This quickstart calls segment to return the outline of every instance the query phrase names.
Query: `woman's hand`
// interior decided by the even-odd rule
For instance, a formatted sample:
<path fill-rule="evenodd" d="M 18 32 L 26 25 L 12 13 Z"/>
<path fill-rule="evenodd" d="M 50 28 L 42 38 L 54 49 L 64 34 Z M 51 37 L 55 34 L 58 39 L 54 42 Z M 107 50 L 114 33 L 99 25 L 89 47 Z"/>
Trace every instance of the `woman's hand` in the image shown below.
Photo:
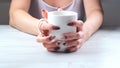
<path fill-rule="evenodd" d="M 77 50 L 82 46 L 84 33 L 83 32 L 82 27 L 83 29 L 83 22 L 81 21 L 72 21 L 72 22 L 68 24 L 68 26 L 72 26 L 77 27 L 77 32 L 75 33 L 67 33 L 62 35 L 66 38 L 65 39 L 64 41 L 66 42 L 66 44 L 68 47 L 66 51 L 67 52 L 73 52 Z"/>
<path fill-rule="evenodd" d="M 39 22 L 39 27 L 40 33 L 37 38 L 37 41 L 44 44 L 42 45 L 49 51 L 56 51 L 60 48 L 56 46 L 56 42 L 58 41 L 54 40 L 55 36 L 51 36 L 50 37 L 49 32 L 53 30 L 57 30 L 61 29 L 57 26 L 51 24 L 47 22 L 48 14 L 47 10 L 43 9 L 42 10 L 42 16 L 45 18 L 43 19 Z"/>
<path fill-rule="evenodd" d="M 49 33 L 50 31 L 55 30 L 59 30 L 60 28 L 51 24 L 47 23 L 47 21 L 43 20 L 45 21 L 41 21 L 39 25 L 40 33 L 37 38 L 37 41 L 41 43 L 43 43 L 44 47 L 47 48 L 48 51 L 58 51 L 56 50 L 60 48 L 56 46 L 56 41 L 54 39 L 54 41 L 52 40 L 56 37 L 54 36 L 50 36 Z"/>
<path fill-rule="evenodd" d="M 56 37 L 54 36 L 49 36 L 49 32 L 53 30 L 59 30 L 60 28 L 51 24 L 50 24 L 46 21 L 42 22 L 40 22 L 39 26 L 40 30 L 40 34 L 38 36 L 37 41 L 41 43 L 43 43 L 44 47 L 47 48 L 48 51 L 56 51 L 60 48 L 57 46 L 56 47 L 57 40 L 53 40 L 55 41 L 52 40 Z M 71 52 L 75 51 L 79 48 L 81 47 L 83 38 L 83 34 L 82 30 L 83 22 L 81 21 L 72 21 L 72 22 L 68 24 L 68 26 L 72 26 L 73 28 L 73 26 L 77 28 L 77 32 L 75 33 L 67 33 L 62 35 L 66 38 L 61 41 L 65 41 L 68 47 L 66 51 L 64 52 Z M 42 12 L 44 18 L 47 19 L 48 17 L 47 18 L 48 14 L 47 16 L 47 11 L 43 9 Z"/>
<path fill-rule="evenodd" d="M 58 51 L 56 50 L 60 48 L 56 46 L 56 41 L 54 39 L 54 41 L 52 40 L 56 37 L 54 36 L 50 36 L 49 33 L 50 31 L 55 30 L 59 30 L 60 28 L 51 24 L 47 23 L 47 21 L 43 20 L 45 21 L 40 22 L 39 25 L 40 33 L 37 38 L 37 41 L 44 44 L 42 45 L 46 48 L 47 48 L 48 51 L 53 51 L 51 52 L 56 51 Z"/>

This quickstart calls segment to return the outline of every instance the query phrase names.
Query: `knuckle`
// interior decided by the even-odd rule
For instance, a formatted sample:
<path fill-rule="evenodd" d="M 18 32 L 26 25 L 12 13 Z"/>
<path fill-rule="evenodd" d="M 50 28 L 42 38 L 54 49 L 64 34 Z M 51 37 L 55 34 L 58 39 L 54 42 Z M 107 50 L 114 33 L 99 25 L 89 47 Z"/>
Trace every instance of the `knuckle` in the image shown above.
<path fill-rule="evenodd" d="M 80 34 L 78 33 L 77 32 L 76 36 L 79 40 L 80 37 Z"/>
<path fill-rule="evenodd" d="M 48 44 L 47 46 L 44 42 L 43 45 L 46 49 L 48 46 Z"/>
<path fill-rule="evenodd" d="M 53 25 L 48 23 L 47 24 L 45 27 L 49 30 L 50 29 L 52 29 Z"/>
<path fill-rule="evenodd" d="M 84 35 L 83 32 L 78 32 L 79 37 L 78 35 L 79 39 L 84 37 L 82 36 Z"/>
<path fill-rule="evenodd" d="M 81 26 L 83 23 L 83 21 L 82 20 L 78 20 L 78 22 Z"/>
<path fill-rule="evenodd" d="M 71 51 L 69 52 L 73 52 L 77 51 L 77 47 L 75 46 L 73 48 L 72 46 L 69 50 Z"/>
<path fill-rule="evenodd" d="M 77 39 L 76 44 L 77 45 L 81 44 L 80 43 Z"/>
<path fill-rule="evenodd" d="M 72 43 L 72 46 L 76 46 L 80 44 L 79 43 L 78 41 L 74 41 L 76 42 Z"/>

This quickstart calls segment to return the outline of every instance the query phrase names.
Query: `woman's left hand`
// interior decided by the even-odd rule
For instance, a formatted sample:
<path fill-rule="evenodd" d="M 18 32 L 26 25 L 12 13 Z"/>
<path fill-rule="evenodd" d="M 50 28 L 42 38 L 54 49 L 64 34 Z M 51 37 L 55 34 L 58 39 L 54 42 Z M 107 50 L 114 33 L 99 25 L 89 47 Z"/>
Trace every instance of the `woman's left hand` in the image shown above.
<path fill-rule="evenodd" d="M 84 33 L 83 32 L 83 22 L 79 20 L 80 21 L 73 21 L 67 25 L 69 26 L 73 26 L 77 28 L 77 32 L 75 33 L 66 33 L 62 35 L 66 38 L 65 39 L 64 41 L 66 42 L 66 44 L 68 47 L 66 51 L 67 52 L 72 52 L 76 51 L 82 46 Z"/>

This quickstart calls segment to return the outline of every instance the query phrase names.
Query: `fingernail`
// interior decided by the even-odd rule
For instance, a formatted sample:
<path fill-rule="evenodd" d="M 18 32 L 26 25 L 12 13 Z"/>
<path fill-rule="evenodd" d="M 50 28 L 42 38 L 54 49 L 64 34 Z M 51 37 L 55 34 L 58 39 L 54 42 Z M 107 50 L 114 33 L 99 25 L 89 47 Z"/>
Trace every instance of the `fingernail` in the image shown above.
<path fill-rule="evenodd" d="M 59 30 L 60 28 L 61 27 L 56 26 L 52 28 L 55 30 Z"/>
<path fill-rule="evenodd" d="M 64 36 L 64 39 L 67 39 L 67 36 Z"/>
<path fill-rule="evenodd" d="M 57 44 L 57 46 L 60 45 L 60 42 L 57 42 L 56 46 Z"/>
<path fill-rule="evenodd" d="M 73 24 L 75 23 L 69 23 L 66 25 L 71 26 L 75 25 Z"/>
<path fill-rule="evenodd" d="M 48 39 L 51 41 L 56 38 L 54 37 L 56 36 L 52 36 Z"/>
<path fill-rule="evenodd" d="M 60 49 L 60 47 L 56 47 L 55 49 L 56 51 Z"/>
<path fill-rule="evenodd" d="M 63 44 L 65 47 L 66 43 L 66 42 L 64 42 Z"/>

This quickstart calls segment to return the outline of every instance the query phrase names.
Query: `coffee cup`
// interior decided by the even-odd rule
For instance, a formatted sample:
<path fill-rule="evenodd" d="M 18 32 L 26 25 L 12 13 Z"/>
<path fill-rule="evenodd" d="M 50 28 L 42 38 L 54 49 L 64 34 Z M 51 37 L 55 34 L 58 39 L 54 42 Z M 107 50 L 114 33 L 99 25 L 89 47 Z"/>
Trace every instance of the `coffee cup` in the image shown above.
<path fill-rule="evenodd" d="M 55 40 L 59 40 L 64 39 L 63 34 L 66 33 L 76 32 L 76 27 L 72 26 L 69 26 L 66 24 L 70 23 L 70 22 L 78 19 L 78 14 L 76 12 L 70 11 L 50 11 L 52 12 L 48 12 L 48 21 L 49 23 L 57 26 L 61 28 L 58 30 L 54 30 L 49 33 L 51 35 L 56 36 L 55 39 Z M 57 51 L 65 51 L 65 50 L 67 47 L 64 41 L 59 41 L 56 45 L 60 47 L 61 48 Z"/>

